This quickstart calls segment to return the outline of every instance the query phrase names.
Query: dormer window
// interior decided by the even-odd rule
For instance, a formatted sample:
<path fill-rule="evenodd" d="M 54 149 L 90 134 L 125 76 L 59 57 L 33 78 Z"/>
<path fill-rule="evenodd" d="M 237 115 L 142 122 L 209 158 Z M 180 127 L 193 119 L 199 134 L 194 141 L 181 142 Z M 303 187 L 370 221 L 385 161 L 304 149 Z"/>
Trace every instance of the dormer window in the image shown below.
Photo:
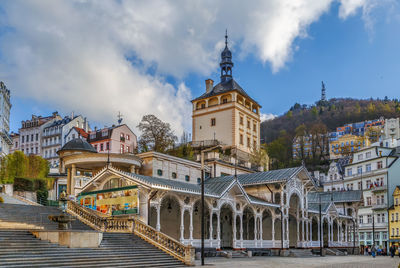
<path fill-rule="evenodd" d="M 204 109 L 205 107 L 205 103 L 202 103 L 201 105 L 201 109 Z"/>
<path fill-rule="evenodd" d="M 223 104 L 227 103 L 228 101 L 225 97 L 222 101 Z"/>

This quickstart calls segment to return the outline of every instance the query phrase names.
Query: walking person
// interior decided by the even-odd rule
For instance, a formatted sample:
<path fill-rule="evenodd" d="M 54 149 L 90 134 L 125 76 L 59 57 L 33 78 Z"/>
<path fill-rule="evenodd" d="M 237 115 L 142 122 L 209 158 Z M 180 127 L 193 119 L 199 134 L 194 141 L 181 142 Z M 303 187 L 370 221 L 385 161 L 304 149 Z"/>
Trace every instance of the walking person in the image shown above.
<path fill-rule="evenodd" d="M 390 254 L 392 258 L 394 257 L 395 253 L 395 248 L 393 244 L 392 244 L 389 250 L 390 250 Z"/>
<path fill-rule="evenodd" d="M 371 254 L 374 259 L 376 256 L 376 247 L 373 245 L 371 248 Z"/>

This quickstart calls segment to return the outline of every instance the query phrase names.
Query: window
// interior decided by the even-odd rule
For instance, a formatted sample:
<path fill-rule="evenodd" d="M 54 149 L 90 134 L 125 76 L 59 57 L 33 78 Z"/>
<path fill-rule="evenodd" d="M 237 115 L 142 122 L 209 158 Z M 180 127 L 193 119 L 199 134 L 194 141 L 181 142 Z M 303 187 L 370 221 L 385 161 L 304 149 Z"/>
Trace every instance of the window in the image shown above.
<path fill-rule="evenodd" d="M 399 228 L 396 228 L 396 236 L 399 236 Z"/>
<path fill-rule="evenodd" d="M 95 150 L 97 151 L 98 146 L 96 145 L 94 145 Z"/>
<path fill-rule="evenodd" d="M 129 153 L 129 146 L 126 146 L 126 152 Z"/>
<path fill-rule="evenodd" d="M 380 215 L 381 216 L 382 215 L 378 214 L 377 215 L 377 223 L 380 223 L 381 219 Z"/>
<path fill-rule="evenodd" d="M 363 159 L 363 155 L 361 154 L 358 155 L 358 160 L 362 160 Z"/>
<path fill-rule="evenodd" d="M 369 232 L 367 234 L 367 240 L 371 240 L 372 238 L 372 234 L 373 233 Z"/>
<path fill-rule="evenodd" d="M 358 190 L 361 190 L 362 186 L 361 188 L 361 182 L 358 182 Z"/>
<path fill-rule="evenodd" d="M 239 143 L 242 145 L 243 145 L 243 136 L 244 135 L 240 134 L 240 139 Z"/>
<path fill-rule="evenodd" d="M 75 139 L 75 134 L 72 134 L 72 139 Z"/>
<path fill-rule="evenodd" d="M 102 133 L 102 137 L 104 137 L 108 135 L 108 130 L 102 130 L 101 135 Z"/>
<path fill-rule="evenodd" d="M 90 135 L 90 139 L 95 139 L 96 137 L 96 132 L 92 132 Z"/>
<path fill-rule="evenodd" d="M 357 169 L 357 174 L 361 174 L 362 172 L 362 166 L 358 166 Z"/>
<path fill-rule="evenodd" d="M 102 142 L 100 145 L 100 151 L 103 151 L 104 150 L 104 146 Z"/>
<path fill-rule="evenodd" d="M 110 150 L 110 143 L 108 141 L 106 144 L 106 150 Z"/>
<path fill-rule="evenodd" d="M 205 103 L 202 103 L 201 105 L 201 109 L 204 109 L 205 107 Z"/>
<path fill-rule="evenodd" d="M 216 124 L 216 119 L 215 118 L 211 118 L 211 126 L 215 126 Z"/>
<path fill-rule="evenodd" d="M 398 219 L 398 213 L 396 213 L 396 218 L 395 220 L 397 223 Z"/>
<path fill-rule="evenodd" d="M 348 176 L 352 176 L 352 168 L 348 168 L 350 169 L 347 169 L 347 174 Z"/>
<path fill-rule="evenodd" d="M 247 147 L 249 147 L 250 149 L 251 145 L 250 143 L 250 139 L 248 136 L 247 138 Z"/>
<path fill-rule="evenodd" d="M 177 176 L 176 172 L 172 172 L 172 178 L 175 179 L 177 178 Z"/>
<path fill-rule="evenodd" d="M 381 215 L 381 222 L 384 223 L 385 223 L 386 219 L 385 220 L 385 215 L 383 212 Z"/>
<path fill-rule="evenodd" d="M 380 239 L 380 232 L 376 232 L 375 235 L 375 239 L 378 240 Z"/>
<path fill-rule="evenodd" d="M 371 152 L 367 152 L 366 154 L 366 158 L 370 158 L 371 156 Z"/>
<path fill-rule="evenodd" d="M 360 232 L 360 240 L 364 240 L 365 237 L 363 232 Z"/>
<path fill-rule="evenodd" d="M 130 137 L 127 133 L 126 136 L 126 140 L 130 141 L 128 140 L 130 140 Z"/>
<path fill-rule="evenodd" d="M 248 120 L 247 123 L 247 128 L 251 129 L 250 128 L 250 120 Z"/>
<path fill-rule="evenodd" d="M 366 167 L 366 172 L 371 172 L 371 164 L 367 164 Z"/>
<path fill-rule="evenodd" d="M 31 141 L 34 141 L 34 136 L 35 135 L 31 134 Z"/>
<path fill-rule="evenodd" d="M 398 198 L 395 198 L 395 204 L 397 207 L 398 203 Z"/>
<path fill-rule="evenodd" d="M 22 136 L 22 140 L 21 143 L 24 143 L 25 142 L 24 139 L 26 137 Z"/>
<path fill-rule="evenodd" d="M 378 161 L 380 162 L 377 162 L 377 169 L 381 169 L 382 167 L 382 161 Z"/>
<path fill-rule="evenodd" d="M 244 117 L 240 116 L 240 125 L 243 125 L 243 118 Z"/>
<path fill-rule="evenodd" d="M 367 204 L 365 205 L 370 206 L 371 206 L 371 197 L 368 197 L 366 198 Z"/>
<path fill-rule="evenodd" d="M 38 133 L 36 133 L 36 141 L 38 141 Z"/>
<path fill-rule="evenodd" d="M 359 223 L 362 224 L 363 224 L 363 217 L 361 214 L 359 217 Z"/>
<path fill-rule="evenodd" d="M 393 237 L 395 233 L 395 229 L 393 228 L 392 228 L 392 235 Z"/>
<path fill-rule="evenodd" d="M 189 175 L 185 175 L 185 181 L 189 182 L 190 180 L 190 176 Z"/>
<path fill-rule="evenodd" d="M 157 175 L 160 176 L 162 176 L 163 173 L 161 169 L 158 169 L 157 171 Z"/>
<path fill-rule="evenodd" d="M 391 216 L 391 220 L 393 223 L 394 219 L 394 213 L 392 213 Z"/>
<path fill-rule="evenodd" d="M 257 128 L 257 124 L 255 122 L 253 125 L 253 131 L 255 131 L 256 133 Z"/>
<path fill-rule="evenodd" d="M 120 140 L 121 142 L 125 142 L 125 137 L 124 133 L 120 133 Z"/>
<path fill-rule="evenodd" d="M 387 233 L 385 232 L 383 232 L 383 240 L 387 240 Z"/>
<path fill-rule="evenodd" d="M 367 180 L 366 183 L 366 187 L 368 190 L 371 186 L 371 180 Z"/>
<path fill-rule="evenodd" d="M 122 143 L 120 146 L 120 152 L 121 154 L 124 153 L 124 146 Z"/>
<path fill-rule="evenodd" d="M 197 183 L 200 184 L 201 184 L 201 178 L 197 178 Z"/>
<path fill-rule="evenodd" d="M 38 154 L 38 147 L 35 147 L 35 153 Z"/>
<path fill-rule="evenodd" d="M 222 101 L 223 105 L 224 104 L 228 102 L 227 98 L 223 98 Z"/>
<path fill-rule="evenodd" d="M 29 135 L 26 135 L 26 142 L 29 142 Z"/>

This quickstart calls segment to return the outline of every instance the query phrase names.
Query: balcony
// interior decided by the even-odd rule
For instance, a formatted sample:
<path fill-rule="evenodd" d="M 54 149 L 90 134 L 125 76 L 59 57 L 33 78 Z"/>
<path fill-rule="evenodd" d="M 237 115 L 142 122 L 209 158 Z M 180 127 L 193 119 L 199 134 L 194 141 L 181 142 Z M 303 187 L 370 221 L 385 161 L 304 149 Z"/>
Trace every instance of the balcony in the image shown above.
<path fill-rule="evenodd" d="M 387 186 L 385 185 L 380 185 L 382 186 L 372 187 L 371 189 L 373 193 L 384 192 L 387 190 Z"/>
<path fill-rule="evenodd" d="M 372 209 L 375 210 L 382 210 L 387 208 L 387 204 L 385 203 L 378 204 L 376 203 L 377 204 L 372 204 Z"/>
<path fill-rule="evenodd" d="M 218 140 L 204 140 L 202 141 L 193 141 L 191 142 L 191 146 L 194 148 L 204 148 L 216 146 L 220 144 Z"/>

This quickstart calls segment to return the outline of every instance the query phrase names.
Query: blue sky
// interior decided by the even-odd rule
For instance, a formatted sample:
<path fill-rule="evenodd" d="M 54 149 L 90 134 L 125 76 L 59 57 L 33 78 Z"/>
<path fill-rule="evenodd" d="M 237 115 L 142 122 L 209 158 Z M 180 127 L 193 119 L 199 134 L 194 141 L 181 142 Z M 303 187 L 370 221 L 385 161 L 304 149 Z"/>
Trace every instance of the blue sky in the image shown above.
<path fill-rule="evenodd" d="M 173 38 L 161 34 L 162 23 L 152 26 L 145 23 L 121 33 L 117 25 L 108 29 L 87 28 L 81 29 L 80 25 L 106 23 L 114 18 L 103 17 L 97 21 L 79 21 L 71 26 L 67 14 L 63 20 L 58 19 L 77 6 L 65 2 L 65 14 L 59 6 L 45 5 L 54 16 L 42 14 L 43 4 L 18 2 L 14 4 L 10 2 L 0 7 L 5 16 L 0 23 L 0 76 L 12 93 L 11 130 L 17 131 L 21 121 L 30 118 L 31 114 L 47 115 L 56 110 L 65 115 L 73 111 L 87 116 L 94 126 L 110 125 L 116 122 L 118 110 L 122 110 L 127 122 L 134 128 L 144 114 L 153 112 L 164 120 L 170 122 L 176 131 L 190 130 L 190 99 L 203 93 L 205 89 L 204 79 L 210 78 L 219 83 L 219 54 L 223 46 L 224 29 L 228 28 L 234 63 L 233 75 L 237 82 L 255 99 L 262 105 L 262 113 L 280 115 L 289 109 L 295 102 L 311 104 L 320 98 L 321 80 L 326 83 L 327 97 L 378 98 L 398 98 L 400 79 L 400 22 L 399 7 L 396 1 L 385 0 L 386 4 L 376 7 L 376 2 L 369 0 L 364 5 L 347 7 L 351 12 L 345 16 L 340 15 L 344 4 L 337 1 L 311 9 L 312 16 L 302 10 L 298 11 L 301 26 L 298 31 L 290 18 L 293 14 L 276 23 L 287 25 L 283 31 L 274 35 L 273 22 L 263 24 L 243 15 L 243 21 L 235 22 L 227 19 L 225 24 L 213 20 L 204 26 L 211 34 L 201 32 L 201 24 L 187 14 L 181 15 L 177 14 L 178 22 L 169 22 L 165 31 L 171 30 Z M 137 28 L 143 28 L 146 33 L 154 31 L 154 35 L 136 34 Z M 96 14 L 100 8 L 92 4 L 86 7 Z M 25 14 L 29 14 L 25 24 L 17 20 Z M 290 46 L 275 45 L 285 39 Z M 37 36 L 30 34 L 29 20 Z M 122 6 L 114 5 L 108 9 L 115 8 L 119 12 Z M 188 24 L 187 29 L 180 25 L 182 21 Z M 240 23 L 246 24 L 249 20 L 249 26 L 241 28 Z M 279 6 L 274 13 L 283 12 Z M 271 48 L 277 47 L 277 51 L 271 53 Z M 64 46 L 60 48 L 60 38 Z M 260 25 L 259 29 L 251 25 Z"/>

